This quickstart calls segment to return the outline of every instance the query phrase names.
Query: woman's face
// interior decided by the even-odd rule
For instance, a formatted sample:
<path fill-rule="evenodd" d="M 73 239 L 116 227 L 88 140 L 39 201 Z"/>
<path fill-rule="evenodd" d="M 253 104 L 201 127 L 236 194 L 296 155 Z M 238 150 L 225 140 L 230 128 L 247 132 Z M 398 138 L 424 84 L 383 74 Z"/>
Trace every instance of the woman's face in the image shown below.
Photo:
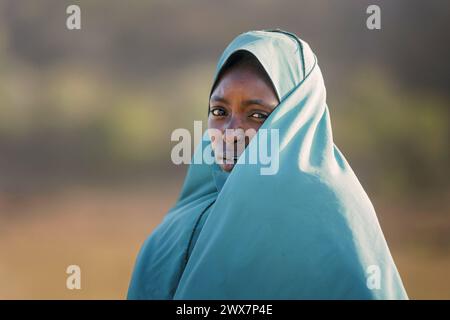
<path fill-rule="evenodd" d="M 245 141 L 245 148 L 253 137 L 246 135 L 242 135 L 242 133 L 251 129 L 256 132 L 270 114 L 279 103 L 276 94 L 271 85 L 267 82 L 262 74 L 252 66 L 245 65 L 228 69 L 221 77 L 210 98 L 209 107 L 208 128 L 220 130 L 222 136 L 218 142 L 215 136 L 211 136 L 212 143 L 217 162 L 223 170 L 228 172 L 232 170 L 243 149 L 238 146 L 239 142 Z M 233 129 L 234 135 L 230 135 L 230 130 L 224 131 L 228 129 Z M 223 148 L 218 148 L 221 142 Z"/>

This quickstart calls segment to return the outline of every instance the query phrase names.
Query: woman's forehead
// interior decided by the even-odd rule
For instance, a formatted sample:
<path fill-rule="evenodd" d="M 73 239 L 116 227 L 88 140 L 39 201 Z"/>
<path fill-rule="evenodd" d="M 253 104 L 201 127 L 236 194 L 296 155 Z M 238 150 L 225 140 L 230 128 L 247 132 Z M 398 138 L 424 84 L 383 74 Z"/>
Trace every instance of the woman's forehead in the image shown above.
<path fill-rule="evenodd" d="M 249 90 L 253 90 L 258 89 L 266 91 L 271 95 L 274 95 L 276 100 L 278 100 L 276 89 L 265 69 L 254 55 L 248 52 L 243 51 L 239 51 L 231 55 L 228 60 L 219 72 L 218 78 L 214 84 L 211 93 L 216 91 L 218 86 L 225 87 L 236 86 L 241 86 Z"/>

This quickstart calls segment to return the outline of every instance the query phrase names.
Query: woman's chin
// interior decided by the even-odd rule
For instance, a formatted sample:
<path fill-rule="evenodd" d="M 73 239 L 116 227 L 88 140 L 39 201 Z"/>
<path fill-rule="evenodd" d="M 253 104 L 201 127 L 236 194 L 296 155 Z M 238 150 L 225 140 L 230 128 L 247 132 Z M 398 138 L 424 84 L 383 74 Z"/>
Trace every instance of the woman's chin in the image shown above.
<path fill-rule="evenodd" d="M 220 164 L 220 168 L 221 167 L 223 171 L 230 172 L 231 172 L 235 165 L 235 163 L 230 164 L 226 163 L 222 163 L 224 164 Z"/>

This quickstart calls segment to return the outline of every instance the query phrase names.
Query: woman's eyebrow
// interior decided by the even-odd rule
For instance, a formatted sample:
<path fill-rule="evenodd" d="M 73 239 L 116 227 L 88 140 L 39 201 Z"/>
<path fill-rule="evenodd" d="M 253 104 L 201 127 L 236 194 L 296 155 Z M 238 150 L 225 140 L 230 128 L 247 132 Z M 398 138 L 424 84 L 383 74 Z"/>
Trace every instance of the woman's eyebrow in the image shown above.
<path fill-rule="evenodd" d="M 251 105 L 259 105 L 266 108 L 270 109 L 274 109 L 276 106 L 277 105 L 273 106 L 266 103 L 261 99 L 247 99 L 249 100 L 245 100 L 242 104 L 243 107 L 247 107 Z M 225 104 L 229 104 L 229 101 L 223 97 L 222 96 L 214 95 L 212 95 L 210 100 L 216 102 L 221 102 Z"/>
<path fill-rule="evenodd" d="M 269 109 L 272 109 L 276 106 L 272 106 L 264 102 L 263 100 L 259 99 L 250 99 L 243 102 L 242 105 L 246 107 L 246 106 L 253 105 L 259 105 Z"/>
<path fill-rule="evenodd" d="M 224 97 L 216 95 L 212 95 L 210 100 L 212 101 L 226 103 L 224 104 L 229 104 L 228 99 L 227 101 Z"/>

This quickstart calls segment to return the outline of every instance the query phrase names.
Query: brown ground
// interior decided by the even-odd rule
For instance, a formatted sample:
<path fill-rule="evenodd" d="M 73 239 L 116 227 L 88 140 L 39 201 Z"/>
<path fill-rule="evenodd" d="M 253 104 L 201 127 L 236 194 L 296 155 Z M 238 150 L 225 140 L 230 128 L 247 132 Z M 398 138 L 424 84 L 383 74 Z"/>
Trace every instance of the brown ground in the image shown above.
<path fill-rule="evenodd" d="M 102 188 L 75 188 L 43 195 L 15 196 L 0 194 L 0 299 L 121 299 L 125 297 L 136 255 L 143 241 L 160 220 L 176 199 L 180 185 L 178 181 L 171 184 L 163 184 L 156 187 L 140 187 L 111 190 Z M 437 299 L 450 299 L 450 222 L 448 206 L 434 207 L 429 205 L 415 206 L 387 206 L 375 204 L 385 234 L 409 295 L 412 298 Z M 82 272 L 82 290 L 66 290 L 66 267 L 71 264 L 80 265 Z"/>

